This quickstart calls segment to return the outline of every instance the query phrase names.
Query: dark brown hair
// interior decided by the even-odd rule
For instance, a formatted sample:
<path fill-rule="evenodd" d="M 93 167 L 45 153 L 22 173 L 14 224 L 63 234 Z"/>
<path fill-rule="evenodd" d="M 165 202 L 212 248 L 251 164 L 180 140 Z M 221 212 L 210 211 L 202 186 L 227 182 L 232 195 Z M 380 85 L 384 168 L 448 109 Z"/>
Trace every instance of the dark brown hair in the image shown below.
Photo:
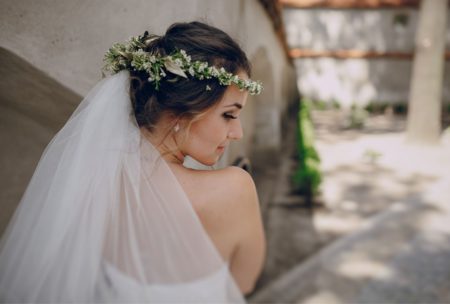
<path fill-rule="evenodd" d="M 130 95 L 135 115 L 138 125 L 152 131 L 162 113 L 168 112 L 176 116 L 191 119 L 203 112 L 218 102 L 224 94 L 227 87 L 220 85 L 216 79 L 200 80 L 191 77 L 183 78 L 166 71 L 167 76 L 162 79 L 157 91 L 153 83 L 147 81 L 148 75 L 144 72 L 131 71 Z M 230 36 L 218 28 L 199 22 L 191 22 L 189 23 L 176 23 L 170 26 L 164 36 L 150 36 L 154 38 L 147 46 L 145 51 L 154 54 L 158 54 L 162 56 L 168 55 L 178 50 L 185 50 L 192 60 L 205 61 L 211 66 L 222 67 L 234 74 L 242 70 L 250 77 L 251 71 L 249 62 L 244 52 Z M 205 90 L 208 84 L 211 90 Z"/>

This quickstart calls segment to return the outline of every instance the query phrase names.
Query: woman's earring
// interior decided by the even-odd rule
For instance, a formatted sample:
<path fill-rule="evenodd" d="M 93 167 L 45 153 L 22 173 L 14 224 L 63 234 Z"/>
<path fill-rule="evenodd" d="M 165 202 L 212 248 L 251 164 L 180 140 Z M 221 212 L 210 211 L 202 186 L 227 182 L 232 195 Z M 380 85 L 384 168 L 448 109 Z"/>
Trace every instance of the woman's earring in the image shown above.
<path fill-rule="evenodd" d="M 176 134 L 178 132 L 180 128 L 179 123 L 177 123 L 174 127 L 173 129 Z"/>

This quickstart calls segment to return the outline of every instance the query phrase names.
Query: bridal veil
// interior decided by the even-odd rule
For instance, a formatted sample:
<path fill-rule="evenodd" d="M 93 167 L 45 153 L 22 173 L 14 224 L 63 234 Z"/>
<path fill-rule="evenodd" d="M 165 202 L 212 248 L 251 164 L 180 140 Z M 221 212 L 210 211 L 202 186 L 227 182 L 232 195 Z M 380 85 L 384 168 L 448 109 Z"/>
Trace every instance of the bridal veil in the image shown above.
<path fill-rule="evenodd" d="M 0 243 L 0 301 L 5 302 L 190 302 L 195 303 L 240 302 L 244 300 L 229 272 L 228 268 L 206 233 L 186 195 L 160 154 L 141 134 L 133 115 L 129 95 L 129 72 L 123 71 L 101 81 L 86 97 L 68 121 L 46 148 L 24 195 Z"/>

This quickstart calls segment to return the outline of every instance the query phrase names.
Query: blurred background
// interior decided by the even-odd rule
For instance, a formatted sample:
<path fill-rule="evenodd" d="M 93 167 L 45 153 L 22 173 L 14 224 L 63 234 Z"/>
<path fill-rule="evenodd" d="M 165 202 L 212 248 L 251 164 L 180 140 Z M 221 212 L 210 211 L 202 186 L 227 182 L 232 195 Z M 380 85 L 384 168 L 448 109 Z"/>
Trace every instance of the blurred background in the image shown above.
<path fill-rule="evenodd" d="M 253 78 L 264 82 L 264 94 L 250 97 L 242 116 L 245 138 L 227 150 L 217 167 L 233 164 L 243 167 L 253 175 L 257 186 L 268 243 L 268 253 L 265 267 L 256 289 L 248 298 L 249 302 L 317 303 L 450 303 L 450 45 L 449 4 L 447 0 L 145 0 L 76 0 L 1 0 L 0 20 L 0 137 L 2 144 L 0 155 L 0 234 L 4 230 L 18 203 L 46 145 L 65 122 L 86 93 L 100 80 L 103 55 L 114 42 L 120 42 L 146 31 L 161 35 L 171 23 L 199 20 L 221 28 L 237 40 L 246 52 L 253 66 Z"/>

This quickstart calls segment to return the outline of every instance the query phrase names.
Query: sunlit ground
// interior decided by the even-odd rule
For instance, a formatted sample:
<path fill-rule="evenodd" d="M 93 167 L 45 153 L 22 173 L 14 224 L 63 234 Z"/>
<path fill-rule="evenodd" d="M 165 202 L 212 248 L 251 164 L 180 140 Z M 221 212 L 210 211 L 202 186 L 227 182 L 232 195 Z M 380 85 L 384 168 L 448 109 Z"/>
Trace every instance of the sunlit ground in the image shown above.
<path fill-rule="evenodd" d="M 315 227 L 320 233 L 339 236 L 358 229 L 366 219 L 396 203 L 400 203 L 415 200 L 426 200 L 423 196 L 439 184 L 450 179 L 450 134 L 443 135 L 440 145 L 428 147 L 408 144 L 405 140 L 405 116 L 376 115 L 367 119 L 362 129 L 347 129 L 347 116 L 344 112 L 328 111 L 315 111 L 314 118 L 316 129 L 316 143 L 322 162 L 322 169 L 324 173 L 324 182 L 322 187 L 323 199 L 328 211 L 320 212 L 315 219 Z M 435 199 L 443 201 L 447 198 L 445 192 L 433 191 Z"/>
<path fill-rule="evenodd" d="M 444 134 L 439 145 L 429 147 L 406 144 L 405 139 L 406 116 L 371 115 L 362 129 L 349 129 L 347 114 L 341 111 L 314 111 L 313 118 L 316 129 L 316 147 L 322 159 L 323 181 L 320 201 L 324 204 L 310 213 L 301 208 L 295 208 L 287 197 L 280 199 L 286 205 L 274 205 L 271 210 L 273 217 L 269 222 L 271 270 L 279 276 L 251 300 L 255 302 L 275 300 L 280 302 L 321 303 L 443 303 L 450 300 L 450 224 L 450 134 Z"/>

